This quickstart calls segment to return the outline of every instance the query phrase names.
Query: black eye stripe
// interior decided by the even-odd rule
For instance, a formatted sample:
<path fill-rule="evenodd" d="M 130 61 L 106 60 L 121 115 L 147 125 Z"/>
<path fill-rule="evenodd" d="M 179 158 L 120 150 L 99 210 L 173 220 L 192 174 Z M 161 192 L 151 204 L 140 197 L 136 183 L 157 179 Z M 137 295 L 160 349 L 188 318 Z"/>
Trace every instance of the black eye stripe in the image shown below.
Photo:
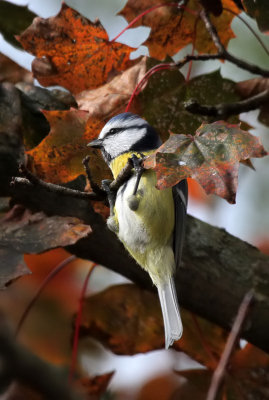
<path fill-rule="evenodd" d="M 111 128 L 104 137 L 105 138 L 121 132 L 135 129 L 139 129 L 148 128 L 149 126 L 148 124 L 145 124 L 141 125 L 130 125 L 125 127 Z"/>

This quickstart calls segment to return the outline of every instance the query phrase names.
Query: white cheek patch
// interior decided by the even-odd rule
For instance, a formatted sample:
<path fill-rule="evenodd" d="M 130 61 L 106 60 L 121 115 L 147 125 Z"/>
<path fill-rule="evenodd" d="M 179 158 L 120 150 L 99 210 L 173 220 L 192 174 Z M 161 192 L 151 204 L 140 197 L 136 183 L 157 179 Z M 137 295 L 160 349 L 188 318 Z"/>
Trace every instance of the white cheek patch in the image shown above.
<path fill-rule="evenodd" d="M 108 137 L 104 139 L 103 144 L 105 150 L 110 154 L 111 158 L 114 158 L 123 153 L 130 151 L 134 144 L 143 138 L 146 134 L 146 128 L 141 129 L 136 129 L 126 130 L 114 135 Z"/>

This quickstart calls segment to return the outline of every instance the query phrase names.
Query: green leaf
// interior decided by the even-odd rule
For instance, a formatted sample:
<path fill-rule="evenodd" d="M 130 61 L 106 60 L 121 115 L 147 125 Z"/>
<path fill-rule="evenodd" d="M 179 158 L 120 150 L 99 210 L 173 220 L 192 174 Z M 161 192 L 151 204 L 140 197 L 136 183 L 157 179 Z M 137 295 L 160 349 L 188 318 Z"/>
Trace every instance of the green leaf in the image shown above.
<path fill-rule="evenodd" d="M 269 13 L 268 0 L 243 0 L 242 2 L 245 10 L 250 16 L 256 19 L 259 28 L 262 32 L 267 33 L 268 33 L 269 27 Z"/>
<path fill-rule="evenodd" d="M 23 48 L 20 44 L 15 38 L 14 36 L 19 34 L 27 28 L 27 26 L 31 24 L 36 15 L 32 12 L 25 6 L 19 6 L 8 2 L 4 0 L 0 0 L 0 31 L 3 35 L 5 39 L 11 44 L 16 47 Z"/>
<path fill-rule="evenodd" d="M 193 134 L 200 125 L 204 122 L 214 122 L 215 118 L 195 115 L 185 110 L 184 103 L 191 99 L 195 99 L 201 104 L 213 105 L 220 103 L 228 103 L 240 100 L 240 95 L 235 93 L 235 83 L 222 77 L 219 70 L 208 74 L 202 75 L 186 82 L 182 74 L 178 71 L 170 71 L 166 70 L 153 75 L 150 79 L 145 89 L 138 97 L 138 109 L 145 119 L 153 126 L 160 131 L 163 140 L 167 139 L 170 131 L 174 133 L 187 134 Z M 148 65 L 149 68 L 157 63 L 153 60 L 149 58 Z M 229 118 L 229 122 L 236 123 L 239 121 L 237 117 Z"/>

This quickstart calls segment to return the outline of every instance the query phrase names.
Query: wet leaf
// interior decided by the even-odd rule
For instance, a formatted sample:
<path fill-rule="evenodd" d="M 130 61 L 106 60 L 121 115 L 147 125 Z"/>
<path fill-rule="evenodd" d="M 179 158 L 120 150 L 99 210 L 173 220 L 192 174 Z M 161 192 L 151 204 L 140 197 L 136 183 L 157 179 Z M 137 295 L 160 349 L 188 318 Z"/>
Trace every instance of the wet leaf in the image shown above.
<path fill-rule="evenodd" d="M 173 186 L 181 180 L 190 177 L 197 180 L 204 189 L 207 194 L 215 194 L 225 199 L 231 203 L 235 203 L 235 198 L 238 181 L 238 177 L 239 161 L 254 157 L 262 157 L 268 154 L 261 144 L 260 139 L 241 129 L 236 125 L 229 124 L 221 121 L 210 124 L 202 124 L 194 136 L 190 135 L 176 135 L 172 134 L 168 140 L 151 156 L 146 160 L 145 164 L 146 168 L 152 168 L 156 171 L 157 177 L 157 188 L 162 189 Z"/>
<path fill-rule="evenodd" d="M 0 286 L 2 287 L 8 282 L 19 276 L 29 273 L 22 259 L 23 253 L 39 253 L 52 248 L 68 246 L 75 243 L 80 239 L 86 237 L 91 231 L 90 227 L 82 223 L 79 219 L 71 217 L 63 217 L 57 216 L 47 217 L 44 213 L 40 212 L 34 214 L 20 206 L 14 206 L 12 210 L 0 221 L 0 239 L 1 263 Z"/>
<path fill-rule="evenodd" d="M 20 34 L 32 21 L 36 15 L 32 12 L 26 7 L 17 5 L 4 0 L 0 0 L 0 31 L 3 35 L 5 39 L 11 44 L 16 47 L 21 47 L 19 42 L 15 39 L 15 35 Z"/>
<path fill-rule="evenodd" d="M 169 131 L 176 133 L 193 134 L 203 122 L 213 122 L 215 118 L 191 114 L 187 111 L 184 104 L 190 99 L 194 99 L 201 104 L 213 105 L 221 103 L 228 103 L 240 100 L 240 96 L 235 93 L 235 82 L 223 78 L 219 70 L 211 73 L 199 76 L 186 83 L 182 74 L 178 71 L 167 71 L 159 72 L 150 78 L 147 86 L 139 96 L 136 101 L 137 112 L 143 116 L 147 121 L 159 131 L 163 140 L 169 139 Z M 149 59 L 147 62 L 147 69 L 155 65 L 156 61 Z M 237 116 L 229 119 L 230 122 L 235 123 L 239 122 Z"/>
<path fill-rule="evenodd" d="M 107 82 L 110 77 L 117 72 L 127 69 L 129 65 L 129 55 L 134 49 L 126 45 L 114 42 L 109 42 L 108 36 L 100 21 L 92 22 L 87 19 L 74 10 L 63 3 L 62 8 L 58 15 L 47 19 L 39 18 L 35 18 L 32 25 L 22 34 L 18 38 L 25 49 L 37 57 L 33 63 L 33 71 L 34 75 L 43 86 L 60 85 L 68 89 L 73 93 L 77 93 L 83 90 L 98 87 Z"/>
<path fill-rule="evenodd" d="M 269 11 L 268 4 L 267 0 L 242 0 L 242 3 L 245 10 L 250 16 L 256 19 L 259 28 L 262 32 L 267 33 L 269 32 Z"/>
<path fill-rule="evenodd" d="M 139 20 L 136 26 L 139 25 L 149 26 L 151 29 L 150 36 L 144 44 L 149 48 L 150 56 L 160 60 L 162 60 L 168 55 L 172 56 L 188 44 L 193 42 L 194 28 L 199 12 L 202 8 L 199 0 L 188 0 L 186 11 L 175 7 L 162 7 L 149 13 Z M 163 4 L 162 0 L 147 0 L 129 0 L 124 8 L 120 13 L 130 22 L 141 13 L 157 4 Z M 212 16 L 212 22 L 215 25 L 225 47 L 230 39 L 234 37 L 233 33 L 229 25 L 235 16 L 225 10 L 218 16 Z M 199 52 L 206 53 L 215 53 L 216 49 L 209 35 L 202 22 L 199 20 L 196 38 L 195 47 Z M 228 8 L 235 12 L 239 11 L 232 0 L 222 0 L 223 7 Z M 218 15 L 220 10 L 217 10 Z"/>
<path fill-rule="evenodd" d="M 106 391 L 109 384 L 114 374 L 114 371 L 112 372 L 101 375 L 97 375 L 93 377 L 88 378 L 84 378 L 80 380 L 80 387 L 81 385 L 85 394 L 85 399 L 90 400 L 100 400 L 104 397 L 102 397 Z"/>
<path fill-rule="evenodd" d="M 258 94 L 266 90 L 269 90 L 269 79 L 267 78 L 256 78 L 245 81 L 237 82 L 236 87 L 236 91 L 244 98 L 248 98 Z M 259 114 L 258 119 L 260 122 L 268 126 L 269 126 L 269 102 L 266 103 L 262 105 L 261 105 Z"/>
<path fill-rule="evenodd" d="M 129 355 L 151 351 L 157 349 L 164 348 L 164 337 L 163 322 L 158 297 L 153 293 L 149 292 L 131 284 L 113 286 L 104 291 L 85 299 L 83 310 L 81 329 L 81 336 L 92 336 L 98 340 L 116 354 Z M 198 317 L 199 324 L 207 342 L 208 347 L 211 351 L 211 355 L 205 348 L 201 337 L 190 313 L 183 309 L 181 311 L 183 320 L 184 332 L 182 339 L 173 345 L 176 350 L 183 351 L 199 362 L 211 368 L 215 367 L 216 363 L 222 351 L 228 334 L 222 329 L 211 323 Z"/>

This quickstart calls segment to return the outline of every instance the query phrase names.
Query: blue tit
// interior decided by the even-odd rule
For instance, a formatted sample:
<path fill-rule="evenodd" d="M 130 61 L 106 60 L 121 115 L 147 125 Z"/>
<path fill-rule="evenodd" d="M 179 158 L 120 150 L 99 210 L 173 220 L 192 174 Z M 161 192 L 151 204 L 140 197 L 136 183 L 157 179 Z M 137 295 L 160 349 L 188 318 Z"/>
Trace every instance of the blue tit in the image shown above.
<path fill-rule="evenodd" d="M 118 189 L 113 206 L 112 212 L 107 222 L 109 228 L 115 232 L 128 251 L 140 266 L 148 272 L 158 291 L 163 316 L 165 332 L 165 345 L 167 349 L 174 341 L 179 339 L 182 334 L 182 324 L 178 305 L 173 276 L 180 262 L 184 232 L 188 192 L 186 180 L 182 181 L 172 188 L 161 190 L 156 189 L 156 173 L 152 170 L 144 170 L 141 177 L 136 193 L 134 195 L 134 188 L 137 182 L 135 169 L 133 175 Z M 127 162 L 135 154 L 138 158 L 152 154 L 162 143 L 158 134 L 153 127 L 137 115 L 128 112 L 117 115 L 108 121 L 100 133 L 98 138 L 89 144 L 89 146 L 101 149 L 103 157 L 116 178 Z"/>

